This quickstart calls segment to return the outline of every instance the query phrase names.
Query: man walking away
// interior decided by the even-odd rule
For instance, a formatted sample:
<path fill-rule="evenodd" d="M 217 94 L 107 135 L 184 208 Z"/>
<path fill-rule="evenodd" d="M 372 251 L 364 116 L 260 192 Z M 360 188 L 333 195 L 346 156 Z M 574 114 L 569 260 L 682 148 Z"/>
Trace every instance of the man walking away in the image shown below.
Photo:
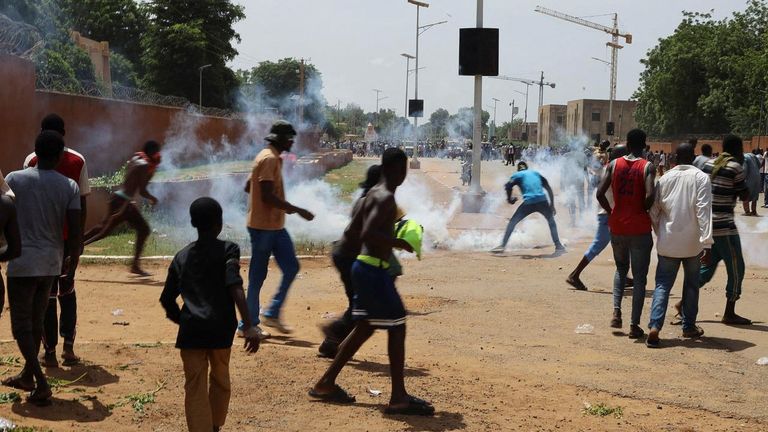
<path fill-rule="evenodd" d="M 503 253 L 510 238 L 517 224 L 533 213 L 539 213 L 546 218 L 553 242 L 556 248 L 555 253 L 560 254 L 565 253 L 565 248 L 560 241 L 554 216 L 556 212 L 553 192 L 546 178 L 536 171 L 530 170 L 525 162 L 521 161 L 517 166 L 518 172 L 513 175 L 505 186 L 508 203 L 513 205 L 518 199 L 512 197 L 512 189 L 517 186 L 521 189 L 523 196 L 523 202 L 511 218 L 506 229 L 501 245 L 491 250 L 491 253 L 498 254 Z"/>
<path fill-rule="evenodd" d="M 9 261 L 20 256 L 21 250 L 21 243 L 17 215 L 16 207 L 10 193 L 10 188 L 5 183 L 1 172 L 0 174 L 0 263 Z M 5 308 L 5 286 L 1 273 L 0 276 L 0 316 Z M 5 189 L 8 193 L 3 193 Z"/>
<path fill-rule="evenodd" d="M 683 336 L 693 338 L 702 336 L 704 332 L 696 323 L 698 309 L 700 256 L 705 249 L 704 257 L 709 257 L 712 243 L 712 207 L 711 184 L 708 176 L 700 170 L 691 165 L 694 159 L 694 149 L 689 143 L 683 143 L 676 149 L 677 165 L 658 181 L 655 201 L 650 213 L 657 240 L 658 263 L 656 273 L 656 286 L 654 292 L 649 325 L 649 333 L 645 344 L 650 348 L 658 348 L 660 344 L 659 335 L 664 323 L 670 292 L 681 264 L 684 272 L 682 314 Z"/>
<path fill-rule="evenodd" d="M 252 257 L 250 262 L 247 298 L 251 321 L 256 326 L 260 323 L 259 316 L 260 305 L 259 300 L 260 291 L 267 275 L 270 256 L 274 255 L 276 262 L 283 274 L 278 290 L 264 314 L 264 325 L 275 328 L 282 333 L 290 334 L 293 330 L 280 319 L 280 312 L 291 285 L 299 271 L 299 265 L 292 240 L 284 226 L 286 214 L 297 214 L 309 222 L 314 218 L 313 214 L 286 201 L 283 182 L 281 153 L 290 151 L 296 132 L 291 124 L 278 119 L 272 126 L 266 138 L 268 146 L 257 155 L 254 162 L 251 175 L 246 186 L 250 205 L 247 226 L 251 241 Z M 268 333 L 262 331 L 262 338 L 269 337 Z M 242 321 L 238 334 L 244 329 Z"/>
<path fill-rule="evenodd" d="M 51 287 L 56 277 L 62 274 L 64 248 L 63 227 L 66 220 L 68 226 L 66 274 L 60 277 L 71 286 L 78 263 L 81 242 L 80 219 L 80 193 L 76 182 L 54 171 L 63 154 L 64 142 L 62 136 L 56 131 L 43 131 L 36 140 L 34 149 L 39 161 L 36 167 L 10 173 L 7 178 L 8 184 L 15 193 L 22 247 L 21 256 L 11 261 L 8 267 L 8 296 L 11 312 L 11 325 L 13 335 L 25 360 L 25 366 L 20 374 L 3 380 L 4 385 L 31 392 L 28 401 L 47 405 L 52 394 L 37 357 L 42 339 L 44 319 Z"/>
<path fill-rule="evenodd" d="M 642 337 L 644 332 L 639 325 L 644 303 L 648 269 L 653 241 L 651 233 L 651 221 L 647 211 L 653 205 L 655 172 L 652 164 L 642 158 L 642 152 L 646 145 L 646 133 L 639 129 L 632 129 L 627 135 L 628 146 L 631 153 L 615 160 L 609 164 L 597 192 L 598 202 L 609 215 L 609 225 L 616 269 L 613 290 L 613 303 L 614 309 L 611 327 L 622 328 L 621 305 L 626 278 L 631 264 L 633 275 L 633 292 L 631 321 L 629 337 L 635 339 Z M 613 207 L 605 196 L 610 188 L 614 199 Z"/>
<path fill-rule="evenodd" d="M 185 411 L 188 428 L 191 432 L 217 432 L 224 425 L 228 411 L 231 389 L 229 366 L 232 345 L 237 322 L 236 307 L 245 322 L 245 350 L 250 353 L 257 352 L 260 342 L 258 332 L 251 326 L 240 271 L 240 251 L 237 245 L 217 238 L 222 229 L 222 209 L 218 202 L 211 198 L 204 197 L 196 199 L 190 206 L 191 224 L 198 230 L 198 239 L 177 253 L 170 266 L 160 301 L 169 319 L 179 325 L 176 346 L 180 351 L 185 377 Z M 176 300 L 181 295 L 184 307 L 179 308 Z M 208 378 L 210 367 L 210 384 Z"/>
<path fill-rule="evenodd" d="M 693 165 L 701 170 L 708 161 L 712 159 L 712 147 L 708 144 L 704 144 L 701 148 L 702 154 L 697 156 L 696 157 L 693 162 Z"/>
<path fill-rule="evenodd" d="M 756 209 L 761 185 L 759 172 L 760 162 L 756 155 L 747 151 L 744 155 L 744 163 L 743 165 L 745 178 L 745 182 L 748 192 L 748 197 L 743 201 L 744 215 L 747 216 L 758 216 Z"/>
<path fill-rule="evenodd" d="M 744 160 L 743 143 L 740 137 L 728 134 L 723 141 L 723 151 L 718 158 L 705 163 L 703 171 L 710 176 L 713 200 L 713 232 L 714 242 L 711 255 L 700 267 L 700 286 L 702 287 L 712 279 L 721 260 L 725 263 L 727 274 L 725 311 L 721 319 L 722 323 L 734 325 L 752 325 L 751 320 L 735 314 L 735 304 L 740 298 L 745 269 L 739 233 L 734 220 L 734 209 L 738 199 L 745 200 L 749 194 L 744 179 L 744 171 L 740 162 Z"/>
<path fill-rule="evenodd" d="M 58 276 L 53 284 L 44 323 L 43 343 L 44 351 L 41 364 L 46 367 L 57 367 L 56 348 L 58 342 L 59 332 L 64 341 L 62 356 L 64 366 L 71 366 L 79 363 L 80 359 L 74 352 L 77 318 L 77 304 L 74 284 L 69 285 Z M 61 160 L 56 168 L 57 172 L 75 181 L 79 185 L 81 214 L 80 223 L 81 232 L 84 232 L 87 215 L 87 197 L 90 193 L 89 177 L 85 158 L 79 153 L 65 146 Z M 41 131 L 53 130 L 65 137 L 65 127 L 64 120 L 56 114 L 49 114 L 41 121 Z M 33 152 L 25 159 L 24 168 L 36 166 L 38 157 Z M 66 223 L 63 234 L 65 240 L 69 237 Z M 57 312 L 57 299 L 60 306 L 60 319 Z"/>

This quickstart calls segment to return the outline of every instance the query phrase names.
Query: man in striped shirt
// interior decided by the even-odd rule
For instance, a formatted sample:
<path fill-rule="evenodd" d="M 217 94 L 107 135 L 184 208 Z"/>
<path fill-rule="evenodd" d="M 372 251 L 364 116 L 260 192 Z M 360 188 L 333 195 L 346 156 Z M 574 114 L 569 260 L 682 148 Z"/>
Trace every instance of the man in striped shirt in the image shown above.
<path fill-rule="evenodd" d="M 723 141 L 723 152 L 715 159 L 709 161 L 703 166 L 703 171 L 710 176 L 712 187 L 713 233 L 714 243 L 711 249 L 705 249 L 700 270 L 700 287 L 711 280 L 720 261 L 725 263 L 727 273 L 726 294 L 727 302 L 721 323 L 736 325 L 751 325 L 752 321 L 735 314 L 735 302 L 740 298 L 745 268 L 739 234 L 734 219 L 734 208 L 739 200 L 745 200 L 748 196 L 748 190 L 745 184 L 745 176 L 742 164 L 744 157 L 742 140 L 736 135 L 727 135 Z"/>

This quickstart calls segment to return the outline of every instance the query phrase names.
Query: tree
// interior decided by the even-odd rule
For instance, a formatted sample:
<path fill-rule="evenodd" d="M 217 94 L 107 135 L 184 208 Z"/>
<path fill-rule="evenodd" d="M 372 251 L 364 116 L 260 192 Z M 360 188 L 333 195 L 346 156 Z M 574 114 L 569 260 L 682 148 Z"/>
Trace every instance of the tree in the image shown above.
<path fill-rule="evenodd" d="M 474 127 L 474 109 L 470 107 L 463 107 L 458 110 L 457 114 L 450 116 L 446 127 L 448 135 L 453 138 L 472 138 Z M 487 132 L 487 123 L 490 117 L 490 113 L 482 109 L 481 114 L 481 125 L 484 136 Z"/>
<path fill-rule="evenodd" d="M 263 61 L 249 71 L 238 70 L 236 74 L 237 78 L 241 83 L 261 87 L 261 96 L 265 99 L 264 104 L 278 107 L 282 114 L 290 119 L 294 117 L 298 107 L 299 101 L 302 62 L 294 58 L 283 58 L 276 62 L 268 61 Z M 305 62 L 303 66 L 304 70 L 304 121 L 318 125 L 324 123 L 325 116 L 324 109 L 326 102 L 322 94 L 322 75 L 313 64 Z"/>
<path fill-rule="evenodd" d="M 138 76 L 133 63 L 124 56 L 116 52 L 111 52 L 110 57 L 111 83 L 128 87 L 136 87 L 138 84 Z"/>
<path fill-rule="evenodd" d="M 429 123 L 432 125 L 434 134 L 442 137 L 446 135 L 446 126 L 449 120 L 450 116 L 449 112 L 443 108 L 439 108 L 431 114 L 429 118 Z"/>
<path fill-rule="evenodd" d="M 210 64 L 204 71 L 203 100 L 207 106 L 232 107 L 238 82 L 233 71 L 226 66 L 226 62 L 234 58 L 238 54 L 231 41 L 240 41 L 240 35 L 233 30 L 233 25 L 244 17 L 243 7 L 233 4 L 228 0 L 198 0 L 181 5 L 177 0 L 155 0 L 147 5 L 149 25 L 141 40 L 142 56 L 142 66 L 145 71 L 142 81 L 146 87 L 159 93 L 185 97 L 192 101 L 199 102 L 199 67 Z"/>
<path fill-rule="evenodd" d="M 768 88 L 768 18 L 768 7 L 763 0 L 751 0 L 745 12 L 737 12 L 729 19 L 715 21 L 710 14 L 684 12 L 683 20 L 671 36 L 661 39 L 642 62 L 646 66 L 640 77 L 640 85 L 634 96 L 638 101 L 636 116 L 639 125 L 654 136 L 678 136 L 691 133 L 706 134 L 718 134 L 732 131 L 748 135 L 760 132 L 761 118 L 766 98 L 764 93 Z"/>

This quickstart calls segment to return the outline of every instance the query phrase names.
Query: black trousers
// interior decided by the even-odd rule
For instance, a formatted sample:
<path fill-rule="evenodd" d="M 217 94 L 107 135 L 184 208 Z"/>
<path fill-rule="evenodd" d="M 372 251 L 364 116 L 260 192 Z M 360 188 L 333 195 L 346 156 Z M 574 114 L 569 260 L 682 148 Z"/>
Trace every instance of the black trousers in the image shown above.
<path fill-rule="evenodd" d="M 354 294 L 354 290 L 351 277 L 351 269 L 357 257 L 348 257 L 333 253 L 332 258 L 335 266 L 338 271 L 343 284 L 348 301 L 348 307 L 344 314 L 333 322 L 330 327 L 332 336 L 327 338 L 324 343 L 337 346 L 347 337 L 354 327 L 354 323 L 352 319 L 352 305 Z"/>

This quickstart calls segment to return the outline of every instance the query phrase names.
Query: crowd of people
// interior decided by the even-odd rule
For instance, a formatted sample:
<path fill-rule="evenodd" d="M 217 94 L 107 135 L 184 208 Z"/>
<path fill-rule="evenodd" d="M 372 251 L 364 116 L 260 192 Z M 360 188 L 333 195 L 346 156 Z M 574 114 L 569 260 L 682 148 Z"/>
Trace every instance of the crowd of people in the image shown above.
<path fill-rule="evenodd" d="M 600 205 L 595 239 L 566 282 L 576 290 L 588 290 L 579 277 L 592 260 L 611 242 L 616 269 L 613 282 L 613 310 L 610 327 L 623 328 L 622 301 L 625 287 L 632 287 L 632 302 L 628 336 L 636 339 L 645 336 L 641 321 L 655 232 L 658 261 L 646 343 L 649 348 L 659 347 L 670 291 L 682 264 L 684 276 L 682 301 L 675 305 L 683 337 L 698 338 L 705 332 L 697 324 L 699 289 L 711 280 L 721 260 L 726 266 L 724 325 L 750 325 L 752 321 L 736 314 L 745 268 L 733 210 L 741 200 L 748 215 L 754 213 L 753 175 L 765 182 L 765 155 L 745 155 L 740 137 L 726 135 L 719 156 L 704 145 L 697 157 L 695 141 L 677 146 L 673 157 L 658 158 L 647 150 L 645 133 L 637 128 L 628 133 L 625 145 L 602 143 L 589 155 L 570 155 L 585 166 L 576 176 L 584 179 Z M 235 335 L 244 339 L 245 352 L 256 353 L 261 341 L 272 336 L 262 325 L 285 335 L 294 331 L 280 314 L 300 265 L 285 223 L 286 214 L 296 214 L 308 222 L 314 219 L 313 213 L 286 200 L 281 153 L 290 152 L 296 132 L 290 122 L 276 121 L 265 138 L 268 145 L 256 155 L 245 188 L 249 208 L 246 221 L 252 249 L 246 290 L 240 272 L 240 249 L 237 244 L 217 239 L 223 227 L 223 208 L 214 198 L 202 197 L 192 202 L 188 213 L 199 238 L 174 255 L 159 301 L 168 319 L 178 325 L 177 343 L 185 377 L 185 412 L 189 431 L 217 431 L 225 424 L 231 392 L 229 365 Z M 23 168 L 0 177 L 0 262 L 7 262 L 7 289 L 13 335 L 25 362 L 20 374 L 2 380 L 3 385 L 28 391 L 30 403 L 49 405 L 52 392 L 42 368 L 57 366 L 58 335 L 63 338 L 62 360 L 66 366 L 81 362 L 75 351 L 77 311 L 74 280 L 83 246 L 103 239 L 124 222 L 136 230 L 137 238 L 131 272 L 137 276 L 149 275 L 140 266 L 141 253 L 150 231 L 136 200 L 158 203 L 147 187 L 161 161 L 161 144 L 150 140 L 130 159 L 124 182 L 110 197 L 108 216 L 85 234 L 85 211 L 90 190 L 85 157 L 64 145 L 65 129 L 62 118 L 52 113 L 43 119 L 33 154 L 24 161 Z M 402 269 L 393 252 L 394 248 L 420 255 L 423 229 L 397 206 L 394 193 L 406 178 L 408 154 L 397 145 L 381 148 L 381 164 L 370 167 L 341 239 L 335 243 L 331 257 L 346 291 L 347 307 L 343 315 L 322 328 L 325 337 L 318 354 L 334 360 L 308 393 L 310 397 L 327 403 L 352 403 L 356 398 L 336 383 L 345 365 L 378 328 L 387 331 L 392 390 L 386 414 L 433 415 L 433 404 L 407 393 L 404 380 L 406 310 L 394 284 Z M 502 253 L 518 223 L 535 212 L 546 218 L 557 255 L 566 251 L 558 236 L 554 190 L 547 179 L 521 159 L 530 154 L 511 145 L 504 157 L 505 165 L 518 160 L 517 171 L 505 186 L 508 203 L 515 205 L 514 187 L 521 190 L 522 202 L 508 224 L 501 244 L 491 252 Z M 282 274 L 276 293 L 262 312 L 259 299 L 272 255 Z M 461 157 L 472 158 L 470 149 Z"/>

